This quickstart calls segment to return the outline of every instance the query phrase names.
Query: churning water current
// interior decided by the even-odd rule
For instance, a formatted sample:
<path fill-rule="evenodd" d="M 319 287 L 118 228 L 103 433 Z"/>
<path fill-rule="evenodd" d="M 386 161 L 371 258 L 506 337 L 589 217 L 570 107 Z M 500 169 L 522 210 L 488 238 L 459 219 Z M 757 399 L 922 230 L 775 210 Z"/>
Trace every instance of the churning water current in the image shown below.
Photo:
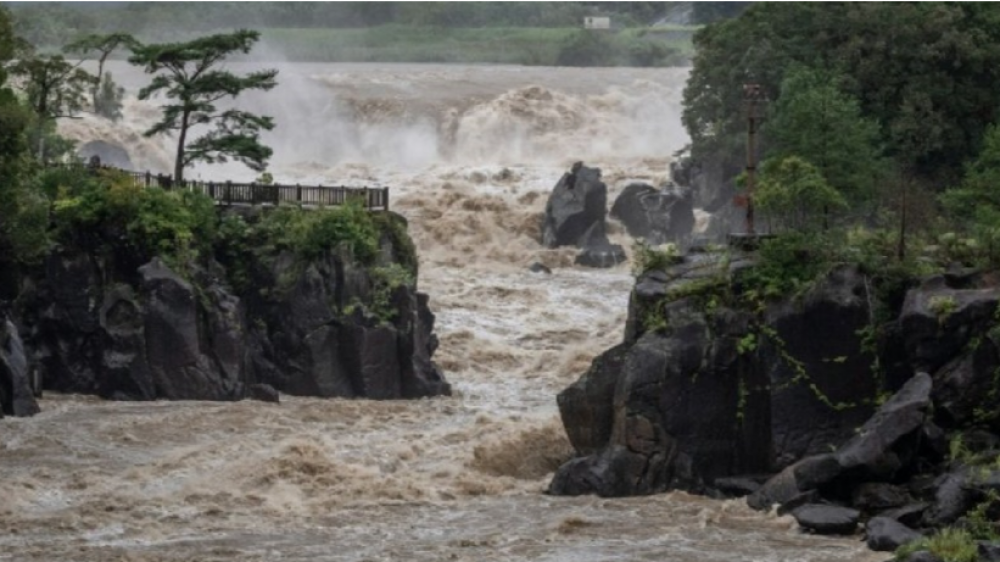
<path fill-rule="evenodd" d="M 816 537 L 801 533 L 790 518 L 752 512 L 741 500 L 718 501 L 677 493 L 622 499 L 548 497 L 542 493 L 555 468 L 572 454 L 555 407 L 555 394 L 584 372 L 594 356 L 621 340 L 631 279 L 627 264 L 606 271 L 574 267 L 572 250 L 545 250 L 536 241 L 548 191 L 575 160 L 602 168 L 612 199 L 631 178 L 658 184 L 666 179 L 671 155 L 687 142 L 679 118 L 684 69 L 585 69 L 500 66 L 281 64 L 277 90 L 244 99 L 245 106 L 274 116 L 279 126 L 264 139 L 276 150 L 270 170 L 280 182 L 390 186 L 393 209 L 407 217 L 420 254 L 420 289 L 430 294 L 441 343 L 436 359 L 455 388 L 454 397 L 406 402 L 353 401 L 284 397 L 281 404 L 177 402 L 127 403 L 49 394 L 41 402 L 43 413 L 33 418 L 0 420 L 0 560 L 25 561 L 471 561 L 549 560 L 809 562 L 882 560 L 856 539 Z M 100 139 L 125 146 L 137 169 L 171 170 L 171 139 L 145 139 L 140 132 L 157 117 L 157 101 L 127 100 L 123 123 L 111 124 L 87 117 L 61 124 L 63 134 L 82 141 Z M 196 167 L 188 177 L 243 179 L 255 174 L 235 165 Z M 122 64 L 109 65 L 117 80 L 134 93 L 146 77 Z M 552 267 L 552 275 L 529 273 L 527 266 L 537 261 Z M 612 238 L 628 247 L 630 241 L 613 224 Z"/>

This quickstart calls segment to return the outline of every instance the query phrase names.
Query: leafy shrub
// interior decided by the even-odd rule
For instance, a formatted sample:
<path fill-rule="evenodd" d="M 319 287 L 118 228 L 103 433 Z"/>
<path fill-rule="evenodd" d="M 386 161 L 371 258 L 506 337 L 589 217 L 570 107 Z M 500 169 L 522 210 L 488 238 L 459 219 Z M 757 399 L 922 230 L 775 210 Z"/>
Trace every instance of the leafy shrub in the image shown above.
<path fill-rule="evenodd" d="M 201 194 L 184 190 L 173 191 L 137 186 L 129 176 L 115 172 L 104 172 L 98 178 L 81 178 L 82 170 L 75 175 L 54 175 L 44 180 L 49 182 L 69 179 L 69 183 L 56 186 L 57 195 L 53 206 L 56 222 L 56 235 L 59 240 L 79 245 L 87 249 L 96 249 L 100 246 L 109 247 L 135 263 L 142 263 L 158 255 L 172 266 L 182 270 L 188 262 L 210 247 L 214 238 L 216 217 L 212 200 Z"/>
<path fill-rule="evenodd" d="M 382 322 L 394 322 L 398 315 L 398 310 L 391 301 L 393 292 L 401 286 L 412 286 L 416 280 L 413 274 L 399 263 L 393 263 L 384 267 L 375 267 L 370 270 L 373 286 L 370 298 L 369 311 Z"/>
<path fill-rule="evenodd" d="M 813 230 L 824 224 L 829 213 L 847 208 L 847 204 L 842 195 L 829 185 L 817 168 L 803 159 L 795 156 L 780 159 L 768 159 L 761 165 L 760 180 L 754 195 L 754 201 L 758 208 L 767 218 L 768 222 L 782 229 Z"/>
<path fill-rule="evenodd" d="M 314 259 L 339 246 L 346 246 L 361 264 L 372 264 L 378 252 L 379 231 L 371 214 L 360 201 L 354 200 L 343 206 L 311 210 L 306 210 L 296 207 L 281 207 L 266 214 L 255 230 L 255 238 L 261 242 L 262 248 L 272 250 L 287 249 L 306 259 Z"/>
<path fill-rule="evenodd" d="M 677 249 L 673 244 L 665 244 L 657 247 L 651 246 L 641 241 L 636 241 L 632 248 L 633 252 L 633 262 L 632 273 L 636 278 L 649 271 L 656 270 L 663 270 L 670 266 L 678 263 L 681 258 Z"/>
<path fill-rule="evenodd" d="M 920 539 L 902 546 L 895 552 L 894 559 L 898 561 L 904 560 L 912 553 L 927 550 L 945 562 L 975 562 L 978 558 L 978 549 L 977 544 L 970 533 L 966 530 L 953 528 L 944 528 L 931 537 Z"/>
<path fill-rule="evenodd" d="M 746 288 L 745 292 L 751 300 L 779 298 L 800 292 L 831 267 L 829 239 L 817 233 L 789 232 L 776 237 L 763 240 L 759 248 L 757 265 L 745 274 L 743 281 Z"/>
<path fill-rule="evenodd" d="M 415 279 L 418 272 L 418 259 L 415 245 L 407 230 L 407 223 L 403 217 L 390 213 L 376 213 L 371 216 L 379 230 L 387 235 L 395 251 L 394 259 L 409 271 Z"/>

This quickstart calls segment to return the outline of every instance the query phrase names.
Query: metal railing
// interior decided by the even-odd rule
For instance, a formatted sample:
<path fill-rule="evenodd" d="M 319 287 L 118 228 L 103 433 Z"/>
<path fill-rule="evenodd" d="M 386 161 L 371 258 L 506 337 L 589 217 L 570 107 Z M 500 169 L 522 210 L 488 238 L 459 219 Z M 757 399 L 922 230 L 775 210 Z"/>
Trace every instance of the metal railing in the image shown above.
<path fill-rule="evenodd" d="M 135 186 L 147 188 L 154 187 L 169 189 L 179 188 L 199 192 L 211 198 L 219 205 L 278 205 L 284 203 L 293 203 L 305 206 L 337 206 L 346 204 L 349 200 L 360 199 L 369 211 L 389 211 L 389 187 L 358 187 L 288 184 L 245 183 L 228 181 L 220 182 L 196 180 L 184 180 L 178 183 L 169 175 L 132 171 L 110 166 L 91 164 L 87 165 L 77 164 L 56 164 L 50 166 L 61 167 L 81 167 L 94 174 L 104 171 L 110 171 L 131 178 Z"/>

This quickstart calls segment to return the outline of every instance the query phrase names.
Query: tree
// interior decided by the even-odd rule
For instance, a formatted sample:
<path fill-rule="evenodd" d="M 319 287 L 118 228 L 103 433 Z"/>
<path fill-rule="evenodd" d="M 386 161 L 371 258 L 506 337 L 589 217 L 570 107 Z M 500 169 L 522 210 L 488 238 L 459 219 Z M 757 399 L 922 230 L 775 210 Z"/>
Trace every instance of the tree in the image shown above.
<path fill-rule="evenodd" d="M 7 82 L 6 69 L 9 63 L 23 51 L 23 45 L 14 35 L 7 10 L 0 8 L 0 299 L 10 295 L 8 275 L 13 271 L 14 261 L 30 261 L 37 257 L 47 248 L 48 201 L 29 186 L 27 178 L 30 157 L 26 133 L 31 122 L 31 112 L 21 104 Z"/>
<path fill-rule="evenodd" d="M 768 219 L 770 224 L 797 231 L 815 230 L 820 223 L 817 219 L 833 210 L 846 208 L 846 201 L 840 193 L 827 183 L 820 171 L 810 163 L 796 155 L 783 158 L 772 158 L 765 161 L 761 167 L 759 181 L 754 194 L 755 205 Z"/>
<path fill-rule="evenodd" d="M 95 51 L 98 56 L 98 69 L 92 91 L 92 99 L 95 113 L 101 113 L 98 108 L 98 98 L 104 85 L 104 65 L 109 56 L 116 50 L 135 46 L 137 42 L 132 35 L 125 33 L 113 33 L 105 35 L 90 34 L 64 46 L 63 52 L 85 55 Z M 114 91 L 113 84 L 107 87 Z"/>
<path fill-rule="evenodd" d="M 799 65 L 788 71 L 781 85 L 780 97 L 773 107 L 773 114 L 767 123 L 768 138 L 772 141 L 769 155 L 778 157 L 799 156 L 817 167 L 826 181 L 850 202 L 855 204 L 872 198 L 880 160 L 878 123 L 862 117 L 858 101 L 838 89 L 833 76 Z"/>
<path fill-rule="evenodd" d="M 994 228 L 1000 228 L 1000 153 L 1000 126 L 992 125 L 985 133 L 983 143 L 983 149 L 977 157 L 967 164 L 964 178 L 961 184 L 942 195 L 942 202 L 947 210 L 957 219 L 965 224 L 976 223 Z"/>
<path fill-rule="evenodd" d="M 261 130 L 271 130 L 274 126 L 271 118 L 235 109 L 220 110 L 215 104 L 226 97 L 234 98 L 246 90 L 271 90 L 276 84 L 277 70 L 261 70 L 242 76 L 216 68 L 227 56 L 236 53 L 248 53 L 259 38 L 258 31 L 239 30 L 231 34 L 219 34 L 200 38 L 184 43 L 136 45 L 129 60 L 132 64 L 144 66 L 147 73 L 155 75 L 151 83 L 139 91 L 139 99 L 146 100 L 161 91 L 170 102 L 164 106 L 162 119 L 143 134 L 150 136 L 176 131 L 178 135 L 174 174 L 176 182 L 182 182 L 184 168 L 197 161 L 209 163 L 226 162 L 230 157 L 257 171 L 263 171 L 273 151 L 258 141 Z M 213 124 L 217 127 L 189 144 L 187 138 L 191 127 Z"/>
<path fill-rule="evenodd" d="M 111 73 L 107 72 L 104 77 L 99 89 L 95 94 L 94 103 L 94 109 L 95 113 L 112 121 L 118 121 L 122 116 L 122 111 L 124 92 L 123 88 L 114 83 Z"/>
<path fill-rule="evenodd" d="M 910 174 L 929 178 L 937 185 L 947 184 L 960 170 L 961 164 L 977 152 L 985 127 L 1000 117 L 994 94 L 1000 89 L 1000 75 L 991 70 L 1000 66 L 1000 5 L 985 3 L 789 3 L 754 3 L 737 18 L 709 25 L 695 33 L 696 57 L 685 91 L 684 123 L 692 139 L 692 156 L 697 160 L 739 153 L 740 139 L 745 133 L 745 112 L 740 95 L 742 84 L 750 80 L 759 84 L 770 100 L 778 100 L 785 73 L 795 65 L 831 69 L 839 77 L 838 90 L 857 99 L 862 117 L 878 123 L 885 153 Z M 733 173 L 732 159 L 723 163 Z"/>
<path fill-rule="evenodd" d="M 85 71 L 79 68 L 79 64 L 71 64 L 60 55 L 40 55 L 27 57 L 17 61 L 10 68 L 11 74 L 19 78 L 29 106 L 36 116 L 37 121 L 36 132 L 37 136 L 38 158 L 45 161 L 45 141 L 47 128 L 51 127 L 57 119 L 65 117 L 75 117 L 86 105 L 85 92 L 89 91 L 95 78 Z"/>

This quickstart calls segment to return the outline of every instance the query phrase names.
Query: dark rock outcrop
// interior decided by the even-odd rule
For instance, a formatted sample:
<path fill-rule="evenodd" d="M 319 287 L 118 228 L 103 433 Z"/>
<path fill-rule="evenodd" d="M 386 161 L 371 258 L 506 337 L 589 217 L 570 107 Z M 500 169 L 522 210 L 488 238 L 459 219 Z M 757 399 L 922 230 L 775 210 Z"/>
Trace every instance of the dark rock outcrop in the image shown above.
<path fill-rule="evenodd" d="M 259 401 L 273 403 L 280 403 L 280 393 L 272 387 L 270 385 L 258 383 L 259 384 L 253 384 L 248 386 L 247 398 Z"/>
<path fill-rule="evenodd" d="M 658 245 L 669 242 L 682 243 L 690 237 L 694 227 L 693 197 L 690 190 L 673 186 L 668 186 L 658 189 L 646 184 L 634 183 L 625 187 L 616 199 L 610 211 L 611 216 L 622 222 L 630 236 L 643 239 L 649 244 Z"/>
<path fill-rule="evenodd" d="M 6 314 L 0 313 L 0 419 L 5 415 L 21 417 L 33 416 L 40 411 L 35 398 L 36 390 L 33 386 L 29 371 L 28 359 L 25 354 L 24 347 L 17 328 Z"/>
<path fill-rule="evenodd" d="M 869 372 L 873 357 L 862 348 L 858 332 L 867 328 L 870 319 L 864 279 L 855 267 L 840 267 L 833 271 L 800 298 L 781 301 L 767 311 L 765 321 L 772 336 L 760 338 L 760 359 L 772 389 L 770 395 L 771 440 L 777 468 L 808 455 L 826 452 L 844 442 L 872 413 L 871 405 L 879 391 L 876 378 Z"/>
<path fill-rule="evenodd" d="M 905 344 L 910 363 L 915 369 L 933 373 L 953 360 L 973 337 L 987 333 L 996 322 L 997 305 L 1000 301 L 1000 289 L 993 288 L 979 289 L 954 289 L 949 287 L 944 276 L 926 280 L 919 288 L 908 291 L 900 317 L 901 328 L 905 336 Z"/>
<path fill-rule="evenodd" d="M 607 187 L 601 180 L 601 169 L 587 167 L 578 161 L 558 182 L 550 195 L 546 208 L 542 230 L 542 242 L 546 247 L 573 246 L 584 247 L 583 241 L 585 234 L 597 228 L 603 236 L 607 210 Z"/>
<path fill-rule="evenodd" d="M 584 455 L 596 454 L 609 442 L 612 432 L 614 417 L 613 401 L 615 388 L 624 358 L 624 346 L 618 346 L 605 352 L 594 360 L 590 369 L 575 383 L 561 392 L 557 397 L 558 406 L 571 443 L 578 452 Z"/>
<path fill-rule="evenodd" d="M 912 437 L 916 436 L 930 414 L 931 377 L 925 373 L 918 373 L 896 394 L 878 409 L 875 415 L 860 428 L 857 434 L 836 452 L 836 458 L 845 471 L 850 471 L 851 477 L 870 481 L 888 479 L 910 461 L 916 450 Z"/>
<path fill-rule="evenodd" d="M 859 521 L 871 521 L 867 531 L 873 548 L 888 550 L 946 526 L 970 523 L 972 508 L 982 509 L 1000 488 L 1000 472 L 988 468 L 1000 452 L 1000 416 L 996 407 L 1000 391 L 1000 290 L 989 275 L 960 272 L 888 289 L 857 267 L 838 266 L 812 282 L 804 293 L 776 299 L 748 310 L 746 292 L 755 280 L 752 258 L 721 259 L 705 250 L 662 263 L 636 278 L 623 343 L 595 359 L 588 374 L 560 395 L 560 411 L 572 443 L 580 456 L 558 470 L 548 491 L 561 494 L 640 495 L 676 488 L 719 496 L 746 495 L 750 507 L 794 514 L 803 527 L 817 532 L 851 533 Z M 762 483 L 741 475 L 771 473 Z"/>
<path fill-rule="evenodd" d="M 637 340 L 597 359 L 587 378 L 573 387 L 562 397 L 564 424 L 583 453 L 591 452 L 590 456 L 574 461 L 558 471 L 550 489 L 551 493 L 597 493 L 603 495 L 645 494 L 676 488 L 700 491 L 716 477 L 767 470 L 767 448 L 754 447 L 755 439 L 745 437 L 763 427 L 754 416 L 762 397 L 759 391 L 740 391 L 740 380 L 753 389 L 762 385 L 737 352 L 738 335 L 746 322 L 739 314 L 722 312 L 707 316 L 694 296 L 665 304 L 661 314 L 670 321 L 662 330 L 647 331 L 637 319 L 629 320 Z M 708 264 L 702 275 L 650 278 L 657 291 L 674 291 L 707 278 Z M 601 452 L 592 452 L 608 432 L 609 409 L 611 414 L 610 440 Z M 608 402 L 614 378 L 613 397 Z M 594 424 L 580 429 L 580 423 Z"/>
<path fill-rule="evenodd" d="M 232 343 L 241 329 L 238 299 L 220 290 L 217 294 L 222 295 L 225 301 L 214 302 L 210 291 L 201 297 L 209 302 L 198 303 L 195 288 L 159 260 L 155 259 L 139 269 L 144 302 L 145 357 L 152 380 L 154 396 L 141 396 L 146 399 L 161 398 L 172 400 L 235 400 L 244 397 L 244 374 L 242 368 L 242 345 Z M 225 340 L 221 345 L 214 345 L 220 340 Z M 204 316 L 199 322 L 199 312 Z"/>
<path fill-rule="evenodd" d="M 288 252 L 254 253 L 242 294 L 233 290 L 223 266 L 211 260 L 184 264 L 187 275 L 182 276 L 157 258 L 134 269 L 116 254 L 67 249 L 49 255 L 44 268 L 18 299 L 29 363 L 35 363 L 47 389 L 127 400 L 237 400 L 247 397 L 253 384 L 269 385 L 273 390 L 295 395 L 388 398 L 420 397 L 449 394 L 450 387 L 431 358 L 438 344 L 426 294 L 417 293 L 413 282 L 376 280 L 374 268 L 400 268 L 394 238 L 385 236 L 375 266 L 359 266 L 349 251 L 334 251 L 306 260 Z"/>

